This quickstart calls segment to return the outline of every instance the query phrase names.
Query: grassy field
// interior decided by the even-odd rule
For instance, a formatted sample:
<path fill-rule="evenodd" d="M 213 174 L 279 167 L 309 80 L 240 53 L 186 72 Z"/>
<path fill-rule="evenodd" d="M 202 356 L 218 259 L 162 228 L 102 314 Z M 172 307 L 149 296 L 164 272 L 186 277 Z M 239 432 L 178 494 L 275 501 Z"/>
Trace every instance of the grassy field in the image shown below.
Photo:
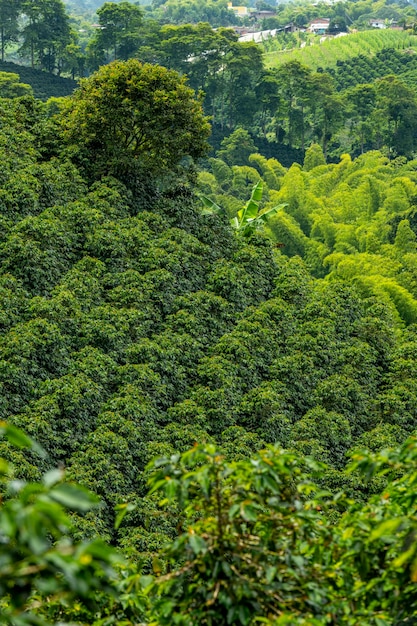
<path fill-rule="evenodd" d="M 319 44 L 320 37 L 315 38 L 316 43 L 300 48 L 289 50 L 269 52 L 264 53 L 266 67 L 275 68 L 291 60 L 297 60 L 315 70 L 319 67 L 327 68 L 336 66 L 337 61 L 342 61 L 362 55 L 372 56 L 383 49 L 389 48 L 400 49 L 417 48 L 417 36 L 407 31 L 381 30 L 375 29 L 351 34 L 341 37 L 326 40 Z"/>

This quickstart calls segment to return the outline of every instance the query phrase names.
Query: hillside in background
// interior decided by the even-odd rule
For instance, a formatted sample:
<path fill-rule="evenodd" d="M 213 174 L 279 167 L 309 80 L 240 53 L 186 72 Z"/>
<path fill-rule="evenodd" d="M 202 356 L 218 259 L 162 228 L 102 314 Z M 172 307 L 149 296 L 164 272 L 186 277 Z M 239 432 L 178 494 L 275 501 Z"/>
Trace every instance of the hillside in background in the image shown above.
<path fill-rule="evenodd" d="M 417 50 L 417 36 L 407 31 L 401 31 L 373 29 L 361 32 L 353 33 L 338 38 L 328 38 L 321 42 L 318 37 L 308 45 L 287 50 L 264 52 L 265 63 L 268 68 L 277 68 L 290 61 L 296 60 L 314 70 L 320 68 L 335 68 L 338 62 L 345 61 L 363 55 L 368 58 L 374 56 L 383 49 L 390 49 L 402 51 L 411 50 Z"/>

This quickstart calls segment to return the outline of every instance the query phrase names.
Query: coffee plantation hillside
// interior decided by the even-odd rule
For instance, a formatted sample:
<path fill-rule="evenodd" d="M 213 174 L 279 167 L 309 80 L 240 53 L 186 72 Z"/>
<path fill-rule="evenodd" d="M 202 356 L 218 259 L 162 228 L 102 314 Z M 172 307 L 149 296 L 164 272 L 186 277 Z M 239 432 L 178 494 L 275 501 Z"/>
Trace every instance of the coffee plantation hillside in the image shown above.
<path fill-rule="evenodd" d="M 74 131 L 81 105 L 91 107 L 95 93 L 86 85 L 59 119 L 44 117 L 42 106 L 27 109 L 28 100 L 3 101 L 8 124 L 4 138 L 3 229 L 1 251 L 3 293 L 2 378 L 4 386 L 2 416 L 30 433 L 50 453 L 50 465 L 64 463 L 72 477 L 82 476 L 85 483 L 106 498 L 109 506 L 101 511 L 103 532 L 112 536 L 113 503 L 119 499 L 146 495 L 136 476 L 155 455 L 203 440 L 223 442 L 232 452 L 245 455 L 269 442 L 295 446 L 329 460 L 337 474 L 344 471 L 346 452 L 374 428 L 401 442 L 413 429 L 413 404 L 400 411 L 406 379 L 395 377 L 404 344 L 412 347 L 416 292 L 413 279 L 413 218 L 414 184 L 413 163 L 390 163 L 378 153 L 370 153 L 353 161 L 346 157 L 338 165 L 325 165 L 320 151 L 302 166 L 285 167 L 256 155 L 250 158 L 255 167 L 223 165 L 222 196 L 213 196 L 220 204 L 228 192 L 241 194 L 243 204 L 257 180 L 265 178 L 262 207 L 282 206 L 264 230 L 247 235 L 234 232 L 222 216 L 203 214 L 201 201 L 193 195 L 182 164 L 173 178 L 172 159 L 167 170 L 150 168 L 140 149 L 125 161 L 104 138 L 102 145 L 87 143 L 80 131 L 80 146 Z M 118 65 L 104 69 L 89 85 L 105 87 Z M 215 174 L 204 173 L 206 191 L 217 191 Z M 195 107 L 189 111 L 204 133 L 207 123 Z M 92 169 L 86 149 L 104 155 Z M 189 150 L 185 142 L 165 145 L 167 150 Z M 164 77 L 145 67 L 151 81 Z M 163 145 L 164 120 L 160 120 L 159 146 Z M 231 217 L 240 199 L 226 205 Z M 120 117 L 120 133 L 131 132 Z M 29 462 L 25 470 L 32 476 L 36 468 Z M 132 63 L 129 73 L 143 66 Z M 117 108 L 108 125 L 117 119 Z"/>
<path fill-rule="evenodd" d="M 308 44 L 301 47 L 302 39 L 293 49 L 265 52 L 265 62 L 267 67 L 277 67 L 292 60 L 296 60 L 306 65 L 312 69 L 336 67 L 339 63 L 363 55 L 371 59 L 383 49 L 389 49 L 401 51 L 409 50 L 411 53 L 416 48 L 417 36 L 409 31 L 382 29 L 384 30 L 375 29 L 346 34 L 338 37 L 329 37 L 322 41 L 317 37 L 309 40 Z M 273 48 L 273 41 L 267 43 L 267 48 Z"/>
<path fill-rule="evenodd" d="M 288 167 L 248 149 L 227 141 L 215 158 L 207 158 L 209 125 L 199 100 L 182 77 L 170 70 L 132 60 L 109 64 L 81 84 L 74 96 L 50 106 L 28 96 L 1 100 L 1 111 L 0 352 L 1 416 L 2 498 L 0 508 L 1 554 L 10 574 L 2 596 L 5 624 L 41 623 L 110 624 L 280 624 L 396 624 L 415 615 L 414 477 L 416 413 L 416 283 L 415 161 L 402 157 L 391 159 L 376 150 L 328 164 L 320 146 L 312 145 L 302 162 Z M 99 537 L 119 550 L 123 563 L 95 539 Z M 49 510 L 44 527 L 51 529 L 54 551 L 40 521 Z M 86 494 L 85 488 L 97 494 L 102 504 Z M 70 523 L 61 506 L 72 510 Z"/>
<path fill-rule="evenodd" d="M 9 62 L 0 63 L 0 71 L 14 74 L 18 74 L 21 82 L 30 85 L 36 98 L 42 100 L 47 100 L 51 97 L 62 97 L 70 95 L 77 86 L 76 82 L 68 78 L 61 77 L 39 70 Z"/>

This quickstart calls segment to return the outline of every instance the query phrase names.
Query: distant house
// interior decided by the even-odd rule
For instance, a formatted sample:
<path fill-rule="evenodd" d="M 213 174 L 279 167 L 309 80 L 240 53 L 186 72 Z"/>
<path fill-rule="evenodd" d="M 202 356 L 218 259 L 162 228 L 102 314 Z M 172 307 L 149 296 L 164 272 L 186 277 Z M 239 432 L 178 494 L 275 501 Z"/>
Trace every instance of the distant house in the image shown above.
<path fill-rule="evenodd" d="M 385 20 L 379 19 L 371 19 L 370 18 L 369 23 L 371 27 L 381 29 L 385 29 L 386 27 L 386 25 Z"/>
<path fill-rule="evenodd" d="M 313 20 L 310 24 L 308 28 L 308 31 L 315 34 L 324 34 L 328 32 L 329 27 L 330 23 L 330 19 L 326 18 L 318 18 Z"/>
<path fill-rule="evenodd" d="M 251 17 L 253 17 L 259 20 L 266 18 L 272 17 L 276 16 L 276 11 L 274 10 L 258 10 L 254 11 L 251 11 Z"/>
<path fill-rule="evenodd" d="M 232 2 L 228 2 L 228 9 L 233 11 L 238 17 L 244 17 L 249 15 L 249 10 L 247 6 L 233 6 Z"/>
<path fill-rule="evenodd" d="M 300 32 L 304 32 L 307 30 L 303 27 L 299 27 L 293 22 L 291 22 L 285 25 L 285 26 L 278 29 L 277 30 L 278 33 L 289 33 Z"/>

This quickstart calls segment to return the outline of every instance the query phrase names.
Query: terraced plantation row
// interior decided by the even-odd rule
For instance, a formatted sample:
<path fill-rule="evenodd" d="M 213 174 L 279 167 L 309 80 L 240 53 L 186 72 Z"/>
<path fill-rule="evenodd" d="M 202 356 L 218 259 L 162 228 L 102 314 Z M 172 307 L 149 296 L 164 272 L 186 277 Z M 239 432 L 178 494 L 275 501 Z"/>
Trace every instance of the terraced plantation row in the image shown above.
<path fill-rule="evenodd" d="M 265 52 L 264 57 L 266 66 L 270 68 L 276 68 L 292 60 L 296 60 L 306 65 L 312 69 L 337 67 L 338 62 L 348 60 L 363 55 L 370 57 L 387 48 L 402 50 L 411 48 L 417 50 L 417 36 L 408 31 L 376 30 L 360 32 L 325 40 L 321 44 L 317 38 L 317 43 L 300 48 L 289 50 L 269 52 Z"/>

